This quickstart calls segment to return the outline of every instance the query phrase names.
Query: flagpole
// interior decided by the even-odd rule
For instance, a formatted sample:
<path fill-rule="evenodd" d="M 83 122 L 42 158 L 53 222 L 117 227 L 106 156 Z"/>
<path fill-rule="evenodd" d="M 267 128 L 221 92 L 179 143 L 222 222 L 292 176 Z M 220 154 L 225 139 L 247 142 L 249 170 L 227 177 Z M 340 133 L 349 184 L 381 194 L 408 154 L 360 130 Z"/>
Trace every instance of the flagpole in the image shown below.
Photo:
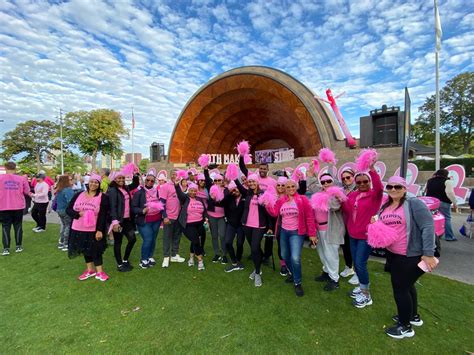
<path fill-rule="evenodd" d="M 134 150 L 134 132 L 135 124 L 134 115 L 133 106 L 132 109 L 132 133 L 131 137 L 132 151 L 132 163 L 135 163 Z"/>
<path fill-rule="evenodd" d="M 62 110 L 60 107 L 59 111 L 60 127 L 60 141 L 61 159 L 61 175 L 64 175 L 64 160 L 63 141 L 63 125 L 62 114 Z"/>
<path fill-rule="evenodd" d="M 440 169 L 440 108 L 439 85 L 439 52 L 441 48 L 441 40 L 442 32 L 441 25 L 438 8 L 437 0 L 434 0 L 435 24 L 435 34 L 436 44 L 435 57 L 436 75 L 435 82 L 436 80 L 435 109 L 435 169 L 438 170 Z"/>

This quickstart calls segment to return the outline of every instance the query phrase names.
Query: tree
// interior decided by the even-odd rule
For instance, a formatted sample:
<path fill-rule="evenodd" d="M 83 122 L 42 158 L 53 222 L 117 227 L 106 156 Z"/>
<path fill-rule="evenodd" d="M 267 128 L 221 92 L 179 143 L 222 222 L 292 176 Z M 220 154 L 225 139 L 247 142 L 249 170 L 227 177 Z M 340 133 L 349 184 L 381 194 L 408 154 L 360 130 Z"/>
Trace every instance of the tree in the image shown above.
<path fill-rule="evenodd" d="M 467 72 L 458 75 L 447 82 L 440 92 L 440 121 L 441 151 L 452 154 L 466 154 L 474 152 L 474 134 L 473 130 L 474 116 L 474 72 Z M 412 136 L 416 142 L 429 145 L 435 145 L 435 94 L 426 99 L 425 103 L 419 109 L 421 113 L 413 125 Z"/>
<path fill-rule="evenodd" d="M 96 170 L 96 160 L 99 153 L 112 155 L 118 157 L 122 154 L 121 143 L 121 136 L 128 134 L 128 131 L 124 128 L 120 113 L 113 110 L 105 109 L 97 109 L 99 110 L 70 112 L 65 117 L 65 134 L 66 140 L 71 146 L 75 146 L 84 154 L 90 155 L 92 159 L 92 170 Z"/>
<path fill-rule="evenodd" d="M 1 154 L 5 161 L 11 159 L 20 154 L 27 154 L 22 159 L 22 163 L 35 162 L 37 171 L 41 170 L 41 165 L 46 154 L 50 154 L 54 155 L 52 151 L 60 148 L 59 135 L 59 125 L 51 121 L 46 120 L 40 121 L 29 120 L 18 124 L 15 129 L 5 134 L 2 144 L 3 151 Z"/>
<path fill-rule="evenodd" d="M 148 166 L 150 162 L 151 161 L 147 158 L 143 159 L 142 159 L 139 164 L 139 168 L 140 172 L 145 173 L 147 173 Z"/>
<path fill-rule="evenodd" d="M 64 151 L 64 172 L 69 174 L 76 173 L 84 173 L 88 170 L 83 158 L 78 154 L 68 151 Z M 56 174 L 61 174 L 61 155 L 59 155 L 56 161 L 56 165 L 54 169 Z"/>

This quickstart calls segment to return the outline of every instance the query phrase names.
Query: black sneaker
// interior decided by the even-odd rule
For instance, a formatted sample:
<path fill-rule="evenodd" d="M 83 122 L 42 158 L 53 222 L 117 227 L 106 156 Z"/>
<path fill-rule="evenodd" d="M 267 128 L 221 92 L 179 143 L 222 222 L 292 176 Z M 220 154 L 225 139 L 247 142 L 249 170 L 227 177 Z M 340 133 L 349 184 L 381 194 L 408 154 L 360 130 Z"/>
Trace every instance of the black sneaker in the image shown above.
<path fill-rule="evenodd" d="M 286 266 L 285 265 L 281 267 L 280 271 L 280 275 L 283 276 L 287 276 L 288 274 L 288 270 Z"/>
<path fill-rule="evenodd" d="M 146 261 L 142 260 L 139 264 L 139 267 L 143 269 L 147 269 L 151 267 L 150 263 Z"/>
<path fill-rule="evenodd" d="M 239 270 L 239 265 L 237 264 L 232 264 L 232 263 L 228 265 L 224 270 L 225 272 L 230 273 L 230 272 L 235 271 L 241 270 L 240 268 Z"/>
<path fill-rule="evenodd" d="M 128 272 L 132 270 L 124 263 L 124 264 L 119 265 L 117 266 L 117 270 L 120 272 Z"/>
<path fill-rule="evenodd" d="M 128 268 L 131 270 L 134 268 L 130 263 L 129 261 L 125 261 L 124 259 L 123 264 Z"/>
<path fill-rule="evenodd" d="M 227 264 L 228 263 L 228 259 L 225 255 L 223 258 L 222 256 L 221 263 L 222 264 Z"/>
<path fill-rule="evenodd" d="M 152 267 L 156 265 L 156 260 L 153 258 L 149 258 L 148 261 L 149 266 Z"/>
<path fill-rule="evenodd" d="M 245 265 L 240 262 L 237 263 L 237 267 L 238 269 L 236 270 L 242 271 L 240 270 L 244 270 L 245 267 L 243 266 Z"/>
<path fill-rule="evenodd" d="M 402 339 L 406 337 L 413 337 L 415 334 L 414 330 L 412 329 L 411 325 L 407 326 L 404 326 L 398 323 L 397 324 L 386 329 L 386 334 L 393 338 L 398 339 Z"/>
<path fill-rule="evenodd" d="M 22 252 L 23 250 L 22 246 L 16 246 L 16 248 L 15 252 L 18 253 Z"/>
<path fill-rule="evenodd" d="M 8 248 L 5 248 L 3 251 L 2 256 L 6 256 L 10 255 L 10 252 Z"/>
<path fill-rule="evenodd" d="M 330 280 L 331 280 L 328 274 L 329 273 L 323 272 L 322 273 L 320 276 L 315 277 L 315 281 L 320 282 L 326 282 Z"/>
<path fill-rule="evenodd" d="M 294 280 L 293 275 L 289 274 L 288 275 L 286 279 L 285 278 L 285 283 L 289 283 L 293 284 L 294 282 Z"/>
<path fill-rule="evenodd" d="M 213 259 L 212 260 L 213 263 L 218 263 L 221 257 L 219 255 L 215 255 Z"/>
<path fill-rule="evenodd" d="M 410 321 L 410 324 L 414 326 L 418 326 L 418 327 L 423 325 L 423 321 L 417 313 Z M 398 315 L 394 315 L 392 318 L 393 321 L 397 323 L 399 323 L 399 319 Z"/>
<path fill-rule="evenodd" d="M 301 297 L 304 295 L 304 291 L 301 285 L 302 284 L 299 284 L 294 286 L 295 288 L 295 292 L 296 296 Z"/>
<path fill-rule="evenodd" d="M 332 291 L 339 288 L 339 282 L 333 281 L 332 279 L 327 282 L 323 289 L 326 291 Z"/>

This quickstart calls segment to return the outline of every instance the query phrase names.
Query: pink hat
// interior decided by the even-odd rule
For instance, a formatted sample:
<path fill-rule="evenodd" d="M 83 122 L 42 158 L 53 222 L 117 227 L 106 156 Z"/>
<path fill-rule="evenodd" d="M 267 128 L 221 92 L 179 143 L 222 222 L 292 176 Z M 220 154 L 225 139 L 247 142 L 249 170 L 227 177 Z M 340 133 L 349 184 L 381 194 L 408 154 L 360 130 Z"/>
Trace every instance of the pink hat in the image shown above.
<path fill-rule="evenodd" d="M 196 169 L 195 168 L 191 168 L 189 169 L 188 170 L 188 176 L 189 174 L 196 175 L 198 174 Z"/>
<path fill-rule="evenodd" d="M 99 183 L 100 184 L 102 180 L 101 176 L 95 173 L 93 173 L 90 175 L 90 179 L 93 180 L 97 180 Z"/>
<path fill-rule="evenodd" d="M 330 174 L 327 175 L 325 174 L 320 177 L 320 182 L 330 180 L 334 180 Z"/>
<path fill-rule="evenodd" d="M 225 178 L 220 174 L 215 174 L 213 178 L 214 180 L 218 179 L 222 180 Z"/>
<path fill-rule="evenodd" d="M 368 171 L 359 171 L 355 174 L 354 178 L 358 178 L 356 177 L 364 175 L 365 176 L 369 179 L 370 182 L 371 180 L 371 179 L 370 175 Z"/>
<path fill-rule="evenodd" d="M 197 190 L 198 188 L 197 184 L 193 183 L 194 182 L 189 182 L 188 185 L 188 191 L 189 189 L 193 189 Z"/>
<path fill-rule="evenodd" d="M 237 187 L 237 186 L 234 181 L 231 181 L 228 186 L 228 190 L 231 191 L 238 188 Z"/>
<path fill-rule="evenodd" d="M 167 179 L 165 174 L 159 174 L 158 179 L 158 180 L 162 180 L 166 181 Z"/>
<path fill-rule="evenodd" d="M 405 189 L 407 186 L 407 184 L 405 179 L 399 176 L 393 176 L 389 178 L 388 183 L 389 184 L 397 184 L 403 186 Z"/>
<path fill-rule="evenodd" d="M 247 177 L 247 181 L 253 181 L 257 182 L 259 181 L 258 176 L 259 175 L 253 174 L 249 174 Z"/>
<path fill-rule="evenodd" d="M 289 179 L 283 176 L 279 176 L 281 177 L 278 177 L 277 182 L 277 184 L 285 184 L 287 181 Z"/>
<path fill-rule="evenodd" d="M 201 173 L 202 174 L 198 174 L 197 176 L 197 180 L 205 180 L 205 175 Z"/>

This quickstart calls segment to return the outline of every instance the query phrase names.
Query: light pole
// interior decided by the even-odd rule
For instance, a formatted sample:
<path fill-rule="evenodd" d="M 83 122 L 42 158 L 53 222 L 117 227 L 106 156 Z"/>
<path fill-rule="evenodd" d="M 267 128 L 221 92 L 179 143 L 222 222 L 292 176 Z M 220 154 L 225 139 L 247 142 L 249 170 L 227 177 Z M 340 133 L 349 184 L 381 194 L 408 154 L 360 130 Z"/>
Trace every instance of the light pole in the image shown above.
<path fill-rule="evenodd" d="M 64 175 L 64 162 L 63 143 L 63 127 L 62 114 L 62 110 L 60 107 L 59 111 L 60 129 L 60 141 L 61 159 L 61 175 Z"/>

